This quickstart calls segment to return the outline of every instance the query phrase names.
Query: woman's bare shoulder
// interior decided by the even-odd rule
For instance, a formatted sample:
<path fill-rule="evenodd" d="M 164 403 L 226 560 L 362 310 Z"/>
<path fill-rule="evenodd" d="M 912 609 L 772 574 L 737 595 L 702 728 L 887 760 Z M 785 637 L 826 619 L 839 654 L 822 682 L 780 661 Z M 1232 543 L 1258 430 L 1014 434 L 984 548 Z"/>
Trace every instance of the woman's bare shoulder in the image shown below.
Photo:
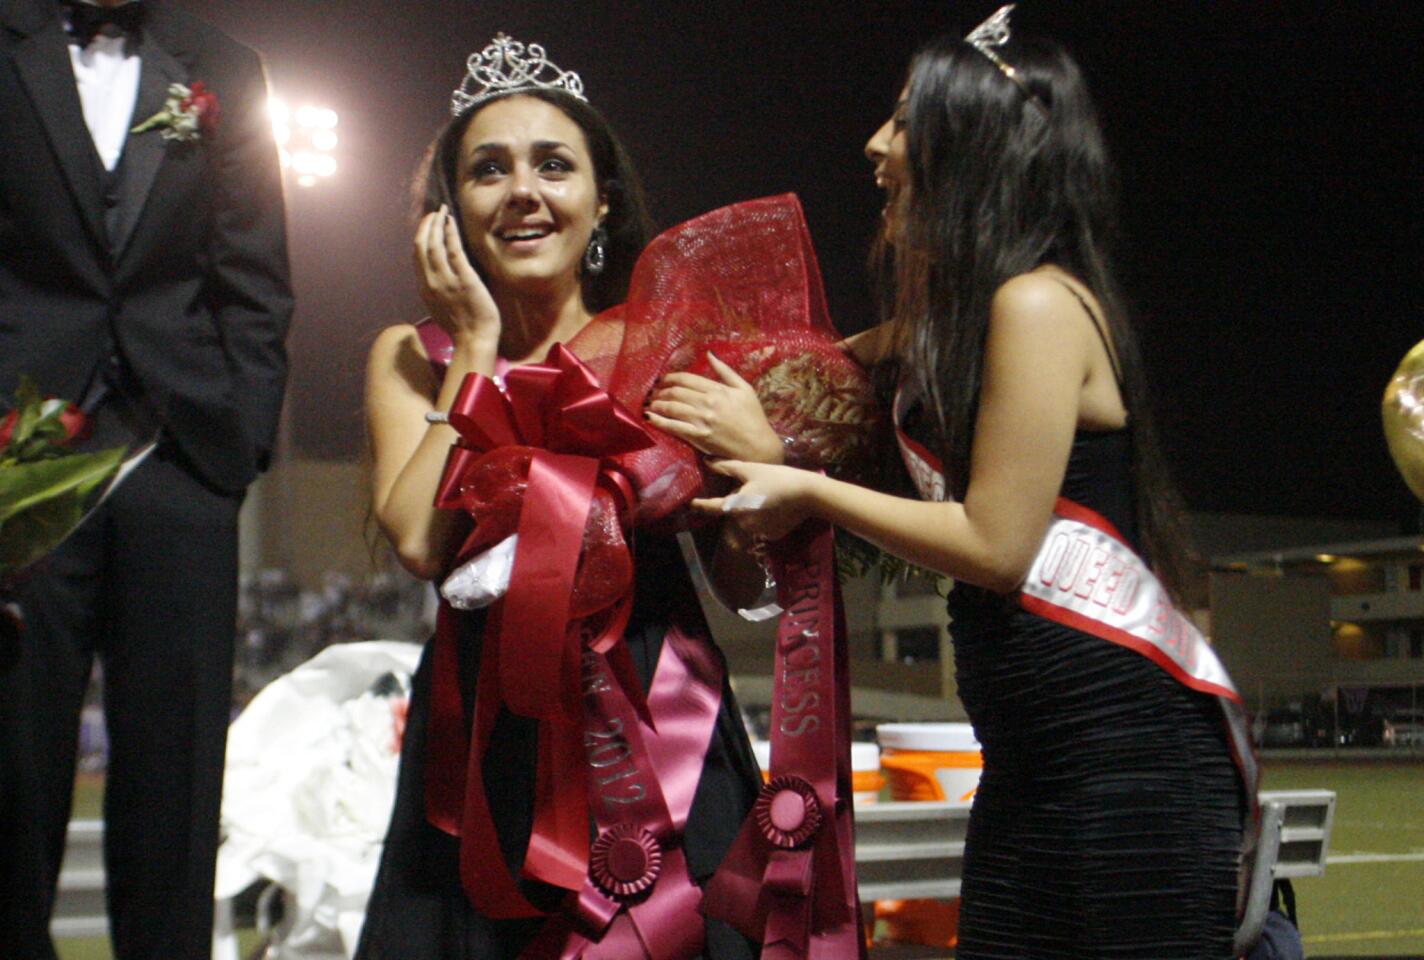
<path fill-rule="evenodd" d="M 371 344 L 369 355 L 373 360 L 378 357 L 392 359 L 407 351 L 413 350 L 423 359 L 428 359 L 417 325 L 413 323 L 399 323 L 382 328 L 376 335 Z"/>
<path fill-rule="evenodd" d="M 409 322 L 387 326 L 378 332 L 370 347 L 367 363 L 367 378 L 373 389 L 382 382 L 393 385 L 398 383 L 423 395 L 433 396 L 438 389 L 438 381 L 432 368 L 426 348 L 417 325 Z"/>
<path fill-rule="evenodd" d="M 1082 311 L 1077 297 L 1082 296 L 1065 276 L 1060 276 L 1058 271 L 1037 270 L 1012 277 L 1003 283 L 994 294 L 991 309 L 991 316 L 1021 317 L 1029 323 L 1049 321 L 1069 311 Z"/>
<path fill-rule="evenodd" d="M 868 368 L 892 357 L 894 353 L 894 329 L 891 323 L 884 322 L 878 325 L 846 337 L 839 342 L 839 346 L 853 357 L 861 365 Z"/>

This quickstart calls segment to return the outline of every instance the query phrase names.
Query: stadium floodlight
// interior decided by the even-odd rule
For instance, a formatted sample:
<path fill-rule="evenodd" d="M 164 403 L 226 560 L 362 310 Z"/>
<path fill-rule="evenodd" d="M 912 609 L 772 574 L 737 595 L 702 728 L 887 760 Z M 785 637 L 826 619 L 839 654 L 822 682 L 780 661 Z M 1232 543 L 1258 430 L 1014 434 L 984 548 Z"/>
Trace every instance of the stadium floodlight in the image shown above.
<path fill-rule="evenodd" d="M 268 106 L 282 167 L 293 175 L 295 183 L 300 187 L 312 187 L 334 176 L 339 167 L 335 153 L 339 140 L 336 129 L 339 124 L 339 115 L 331 108 L 309 104 L 304 104 L 293 110 L 279 97 L 270 97 Z"/>

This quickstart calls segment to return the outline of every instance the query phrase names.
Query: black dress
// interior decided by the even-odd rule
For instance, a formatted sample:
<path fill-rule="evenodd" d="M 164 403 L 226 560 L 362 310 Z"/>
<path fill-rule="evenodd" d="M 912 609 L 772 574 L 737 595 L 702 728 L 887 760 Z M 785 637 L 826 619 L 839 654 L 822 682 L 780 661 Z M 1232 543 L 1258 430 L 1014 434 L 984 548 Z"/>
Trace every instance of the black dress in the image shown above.
<path fill-rule="evenodd" d="M 988 958 L 1225 958 L 1231 956 L 1243 812 L 1242 790 L 1225 738 L 1220 710 L 1212 698 L 1188 689 L 1147 658 L 1124 647 L 1030 614 L 1009 599 L 963 584 L 953 590 L 949 604 L 959 691 L 983 748 L 984 772 L 971 814 L 965 860 L 957 957 L 961 960 Z M 1061 495 L 1103 514 L 1135 545 L 1130 434 L 1123 431 L 1077 433 Z"/>
<path fill-rule="evenodd" d="M 543 920 L 492 920 L 477 913 L 464 894 L 459 875 L 459 841 L 430 825 L 424 813 L 426 744 L 430 710 L 432 643 L 427 645 L 414 681 L 393 814 L 356 956 L 360 960 L 514 960 L 538 930 Z M 751 807 L 760 786 L 760 774 L 731 691 L 724 683 L 720 710 L 684 834 L 684 847 L 692 877 L 702 884 L 715 872 Z M 659 656 L 668 624 L 702 616 L 676 541 L 670 537 L 639 535 L 636 541 L 636 598 L 625 638 L 646 692 Z M 537 722 L 505 712 L 498 718 L 484 766 L 485 788 L 506 861 L 517 875 L 532 826 Z M 465 638 L 460 647 L 460 671 L 467 718 L 472 716 L 484 616 L 477 612 L 466 615 Z M 689 922 L 706 922 L 707 960 L 751 960 L 760 948 L 720 922 L 696 916 Z M 539 908 L 554 909 L 562 890 L 521 879 L 521 889 Z"/>

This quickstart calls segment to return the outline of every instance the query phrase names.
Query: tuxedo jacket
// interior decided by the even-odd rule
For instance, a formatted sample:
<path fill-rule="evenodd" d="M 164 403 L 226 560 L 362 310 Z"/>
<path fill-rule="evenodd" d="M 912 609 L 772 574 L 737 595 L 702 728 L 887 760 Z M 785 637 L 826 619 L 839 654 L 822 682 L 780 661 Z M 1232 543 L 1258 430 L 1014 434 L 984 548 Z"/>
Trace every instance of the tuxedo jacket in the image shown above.
<path fill-rule="evenodd" d="M 218 97 L 221 115 L 216 129 L 195 141 L 165 139 L 157 129 L 127 136 L 117 171 L 105 171 L 84 119 L 59 4 L 54 0 L 0 0 L 0 406 L 7 406 L 20 375 L 30 375 L 44 393 L 77 402 L 96 382 L 107 364 L 119 369 L 193 472 L 218 489 L 238 492 L 264 467 L 275 437 L 286 374 L 285 336 L 292 309 L 279 162 L 268 116 L 265 76 L 258 56 L 213 27 L 158 0 L 144 0 L 149 12 L 137 42 L 142 68 L 131 127 L 162 110 L 171 84 L 201 83 Z"/>

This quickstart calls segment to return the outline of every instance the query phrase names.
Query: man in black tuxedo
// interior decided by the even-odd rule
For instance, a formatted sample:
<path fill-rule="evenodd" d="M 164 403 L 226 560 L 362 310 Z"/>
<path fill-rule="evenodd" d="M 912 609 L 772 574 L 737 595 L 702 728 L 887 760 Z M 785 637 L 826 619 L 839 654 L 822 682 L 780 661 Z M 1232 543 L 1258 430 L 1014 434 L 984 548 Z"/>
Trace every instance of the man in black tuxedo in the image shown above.
<path fill-rule="evenodd" d="M 267 111 L 264 73 L 257 55 L 214 28 L 158 0 L 0 0 L 0 406 L 26 373 L 47 393 L 82 402 L 95 414 L 94 446 L 158 444 L 113 495 L 20 589 L 28 625 L 19 663 L 0 678 L 0 956 L 7 960 L 55 957 L 48 929 L 71 803 L 79 709 L 93 661 L 100 662 L 111 753 L 105 791 L 105 845 L 111 934 L 118 960 L 196 960 L 210 955 L 213 877 L 226 729 L 229 713 L 237 570 L 237 514 L 246 486 L 265 465 L 275 436 L 286 372 L 284 338 L 291 312 L 280 169 Z M 132 129 L 163 111 L 176 83 L 200 95 L 141 133 Z"/>

